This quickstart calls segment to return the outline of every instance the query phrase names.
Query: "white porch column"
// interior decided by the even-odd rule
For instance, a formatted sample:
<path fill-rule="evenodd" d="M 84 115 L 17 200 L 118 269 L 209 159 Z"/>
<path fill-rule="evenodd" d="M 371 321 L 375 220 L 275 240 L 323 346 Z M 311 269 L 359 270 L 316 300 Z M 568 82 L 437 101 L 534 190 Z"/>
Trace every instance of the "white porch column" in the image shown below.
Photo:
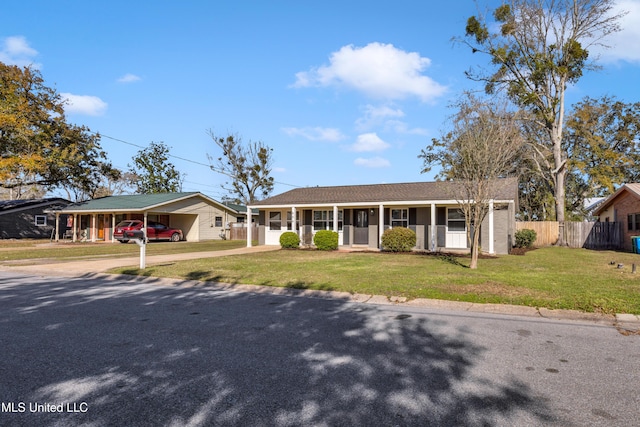
<path fill-rule="evenodd" d="M 338 207 L 339 206 L 335 205 L 333 207 L 333 231 L 337 233 L 338 231 Z"/>
<path fill-rule="evenodd" d="M 298 228 L 297 229 L 296 214 L 297 214 L 295 206 L 293 206 L 291 207 L 292 225 L 292 231 L 295 232 L 300 238 L 300 232 Z"/>
<path fill-rule="evenodd" d="M 116 223 L 115 220 L 115 214 L 111 214 L 112 221 L 111 232 L 111 242 L 114 243 L 116 242 L 115 236 L 114 235 Z"/>
<path fill-rule="evenodd" d="M 95 242 L 97 237 L 96 220 L 96 214 L 92 214 L 92 218 L 91 222 L 92 222 L 90 235 L 91 233 L 90 240 L 91 242 Z"/>
<path fill-rule="evenodd" d="M 489 210 L 488 214 L 489 218 L 489 251 L 490 255 L 495 253 L 494 244 L 494 201 L 490 199 L 489 204 Z"/>
<path fill-rule="evenodd" d="M 143 225 L 143 230 L 144 242 L 146 243 L 148 239 L 147 231 L 148 221 L 148 214 L 145 210 L 144 214 Z"/>
<path fill-rule="evenodd" d="M 72 241 L 75 242 L 77 241 L 78 233 L 78 214 L 74 214 L 73 217 L 73 230 Z"/>
<path fill-rule="evenodd" d="M 59 214 L 57 211 L 55 214 L 55 242 L 58 242 L 59 240 Z"/>
<path fill-rule="evenodd" d="M 379 225 L 378 246 L 379 249 L 382 249 L 382 235 L 384 231 L 384 208 L 383 204 L 379 204 L 379 219 L 378 221 Z"/>
<path fill-rule="evenodd" d="M 250 206 L 246 206 L 247 211 L 246 215 L 247 219 L 247 243 L 246 247 L 252 247 L 252 211 Z"/>
<path fill-rule="evenodd" d="M 436 221 L 436 207 L 434 203 L 432 203 L 431 206 L 431 229 L 430 244 L 431 250 L 433 253 L 436 249 L 437 230 Z"/>

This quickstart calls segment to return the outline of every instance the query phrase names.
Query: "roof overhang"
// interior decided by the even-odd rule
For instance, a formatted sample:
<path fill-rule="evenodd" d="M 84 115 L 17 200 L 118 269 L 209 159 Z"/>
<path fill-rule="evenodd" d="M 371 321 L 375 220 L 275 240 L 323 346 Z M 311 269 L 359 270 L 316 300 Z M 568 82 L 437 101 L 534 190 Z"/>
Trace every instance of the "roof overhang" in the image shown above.
<path fill-rule="evenodd" d="M 294 207 L 298 209 L 319 208 L 333 208 L 334 206 L 339 208 L 378 207 L 379 205 L 388 206 L 423 206 L 438 205 L 457 206 L 461 204 L 461 202 L 457 200 L 451 199 L 449 200 L 415 200 L 376 202 L 378 201 L 366 202 L 360 202 L 320 203 L 306 203 L 298 204 L 294 203 L 284 204 L 262 205 L 251 207 L 261 210 L 290 208 Z M 514 203 L 514 200 L 489 200 L 495 204 L 501 204 Z"/>
<path fill-rule="evenodd" d="M 107 214 L 112 213 L 139 213 L 152 212 L 162 207 L 193 198 L 198 198 L 203 200 L 210 204 L 214 205 L 223 210 L 231 212 L 235 214 L 240 214 L 236 210 L 217 201 L 201 193 L 193 193 L 162 202 L 138 207 L 128 207 L 118 208 L 102 207 L 104 208 L 76 207 L 70 206 L 62 209 L 50 210 L 53 212 L 60 214 L 76 214 L 103 213 Z"/>
<path fill-rule="evenodd" d="M 618 197 L 618 196 L 624 192 L 627 192 L 635 197 L 640 200 L 640 193 L 634 191 L 634 188 L 626 184 L 622 186 L 606 199 L 594 210 L 593 215 L 598 216 L 603 212 L 609 208 Z"/>

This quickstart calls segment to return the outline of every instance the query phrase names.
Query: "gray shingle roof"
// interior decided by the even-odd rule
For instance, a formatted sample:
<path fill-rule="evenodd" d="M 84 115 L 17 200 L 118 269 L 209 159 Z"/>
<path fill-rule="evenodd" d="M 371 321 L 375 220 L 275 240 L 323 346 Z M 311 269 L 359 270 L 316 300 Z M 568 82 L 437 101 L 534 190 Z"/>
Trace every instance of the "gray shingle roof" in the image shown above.
<path fill-rule="evenodd" d="M 427 201 L 450 200 L 455 199 L 455 191 L 459 184 L 454 182 L 443 182 L 422 182 L 387 184 L 297 188 L 252 204 L 253 206 L 295 205 L 365 203 L 374 203 L 412 201 Z M 497 186 L 494 199 L 501 200 L 517 200 L 518 183 L 516 178 L 509 178 L 498 181 L 502 184 Z"/>

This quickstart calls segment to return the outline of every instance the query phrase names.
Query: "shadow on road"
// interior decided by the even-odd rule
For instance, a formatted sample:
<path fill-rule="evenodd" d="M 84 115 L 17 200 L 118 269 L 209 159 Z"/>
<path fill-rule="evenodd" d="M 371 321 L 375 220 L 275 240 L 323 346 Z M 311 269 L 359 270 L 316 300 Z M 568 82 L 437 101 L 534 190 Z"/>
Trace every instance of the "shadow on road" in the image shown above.
<path fill-rule="evenodd" d="M 0 276 L 0 345 L 3 355 L 0 361 L 0 402 L 25 402 L 25 412 L 0 414 L 13 425 L 166 425 L 170 426 L 233 425 L 293 426 L 304 425 L 513 425 L 513 420 L 523 417 L 541 425 L 558 422 L 544 401 L 519 382 L 484 378 L 472 369 L 485 350 L 471 343 L 464 331 L 445 333 L 446 324 L 411 315 L 392 316 L 374 307 L 344 301 L 228 292 L 209 287 L 166 287 L 145 279 L 126 281 L 121 278 L 22 278 Z M 86 412 L 30 413 L 29 403 L 86 403 Z"/>

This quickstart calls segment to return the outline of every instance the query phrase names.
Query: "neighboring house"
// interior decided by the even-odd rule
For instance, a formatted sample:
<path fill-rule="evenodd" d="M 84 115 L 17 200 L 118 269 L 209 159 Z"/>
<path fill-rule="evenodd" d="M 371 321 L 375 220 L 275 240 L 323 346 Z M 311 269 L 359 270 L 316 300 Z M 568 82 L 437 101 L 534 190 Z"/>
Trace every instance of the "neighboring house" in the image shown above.
<path fill-rule="evenodd" d="M 622 224 L 623 244 L 622 249 L 632 251 L 631 241 L 631 237 L 640 235 L 640 183 L 630 183 L 622 186 L 602 203 L 598 207 L 594 212 L 600 222 L 618 222 Z"/>
<path fill-rule="evenodd" d="M 259 209 L 259 244 L 278 245 L 281 234 L 287 231 L 296 231 L 304 244 L 311 245 L 315 231 L 329 229 L 339 233 L 339 245 L 351 247 L 356 246 L 379 249 L 382 232 L 389 227 L 408 227 L 417 233 L 416 249 L 436 251 L 443 249 L 468 249 L 465 219 L 454 196 L 457 184 L 453 182 L 415 182 L 410 183 L 299 188 L 253 203 L 251 207 Z M 496 193 L 490 203 L 490 211 L 481 228 L 481 247 L 484 252 L 506 254 L 511 249 L 514 234 L 518 184 L 516 179 L 503 179 L 496 187 Z"/>
<path fill-rule="evenodd" d="M 584 212 L 585 216 L 585 220 L 591 221 L 595 220 L 594 212 L 607 197 L 596 197 L 594 198 L 588 198 L 583 201 Z"/>
<path fill-rule="evenodd" d="M 170 227 L 178 228 L 183 231 L 185 240 L 193 242 L 226 238 L 229 224 L 244 219 L 245 215 L 198 192 L 184 192 L 182 193 L 171 193 L 110 196 L 73 204 L 61 209 L 55 210 L 55 214 L 61 216 L 66 215 L 70 217 L 68 224 L 73 240 L 104 241 L 114 241 L 113 232 L 116 224 L 125 219 L 134 219 L 159 222 Z M 59 221 L 60 227 L 64 225 Z"/>
<path fill-rule="evenodd" d="M 56 215 L 46 211 L 53 209 L 61 209 L 71 203 L 67 200 L 60 198 L 44 198 L 42 199 L 32 199 L 0 201 L 0 238 L 4 239 L 11 238 L 51 238 L 55 225 Z M 67 220 L 65 216 L 62 220 Z"/>

